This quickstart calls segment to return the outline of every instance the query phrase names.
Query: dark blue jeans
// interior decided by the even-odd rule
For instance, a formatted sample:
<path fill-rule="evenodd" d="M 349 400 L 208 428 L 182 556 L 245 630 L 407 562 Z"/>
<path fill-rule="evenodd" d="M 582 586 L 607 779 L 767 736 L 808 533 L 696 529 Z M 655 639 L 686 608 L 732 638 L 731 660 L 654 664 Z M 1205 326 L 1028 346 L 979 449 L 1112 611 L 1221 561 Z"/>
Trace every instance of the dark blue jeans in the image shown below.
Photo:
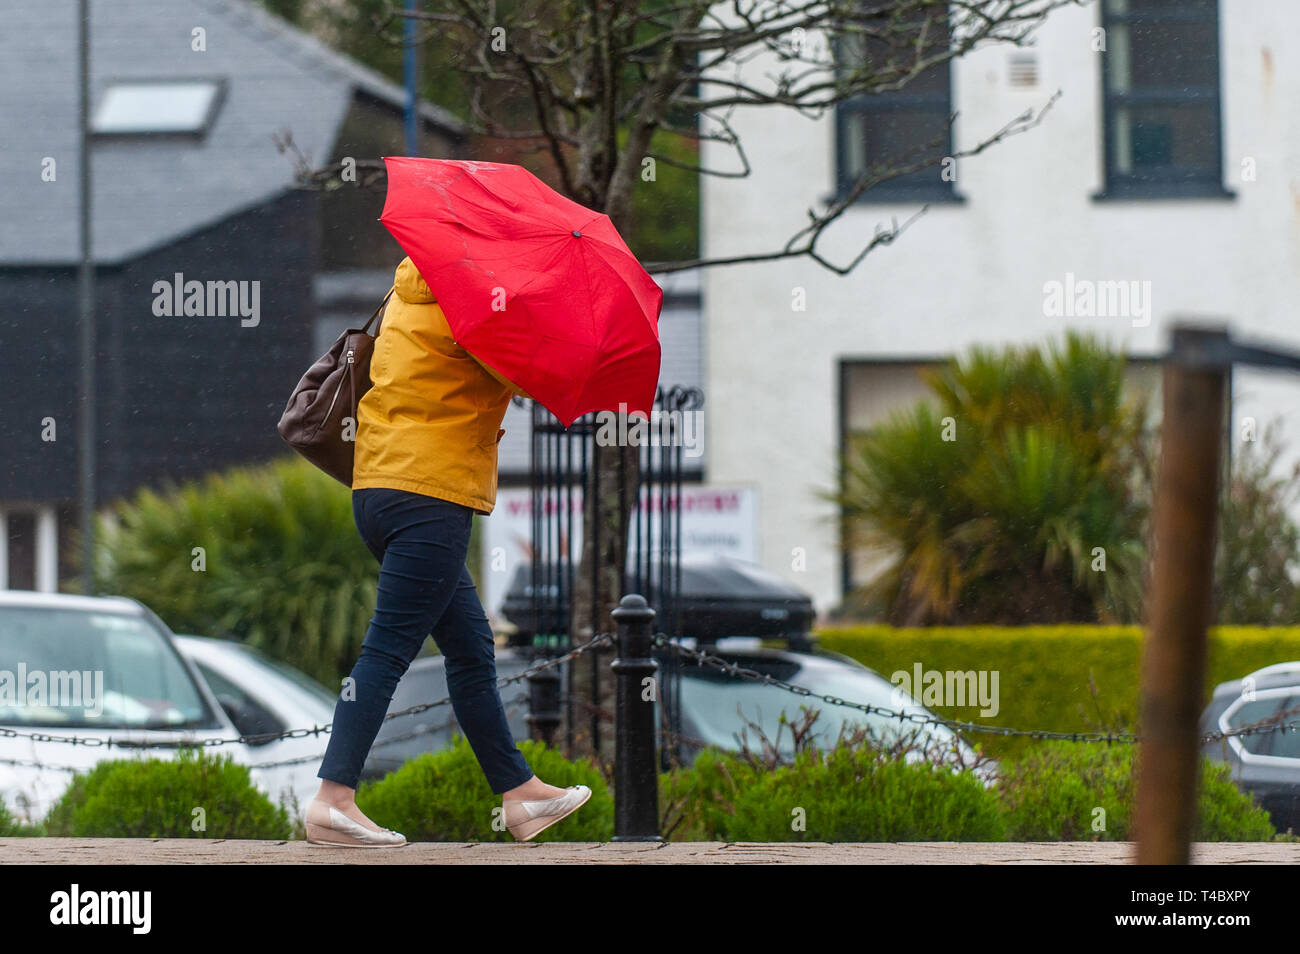
<path fill-rule="evenodd" d="M 500 794 L 527 782 L 533 774 L 513 740 L 498 688 L 492 632 L 465 562 L 467 555 L 473 510 L 463 505 L 410 491 L 382 488 L 363 488 L 352 491 L 354 520 L 367 546 L 381 564 L 376 611 L 370 621 L 358 661 L 351 672 L 353 694 L 339 694 L 331 734 L 318 776 L 355 789 L 365 760 L 380 729 L 399 681 L 431 633 L 444 658 L 448 690 L 455 716 L 494 793 Z"/>

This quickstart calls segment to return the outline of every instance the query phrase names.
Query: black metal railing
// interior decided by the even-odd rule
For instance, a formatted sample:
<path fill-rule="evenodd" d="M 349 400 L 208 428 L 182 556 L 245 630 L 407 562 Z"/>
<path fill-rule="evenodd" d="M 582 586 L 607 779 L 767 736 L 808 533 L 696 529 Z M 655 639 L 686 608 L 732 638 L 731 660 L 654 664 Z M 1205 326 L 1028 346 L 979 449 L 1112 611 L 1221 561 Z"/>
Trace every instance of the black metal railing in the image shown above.
<path fill-rule="evenodd" d="M 627 542 L 627 561 L 620 569 L 618 592 L 642 592 L 667 633 L 678 633 L 681 610 L 681 495 L 684 476 L 683 415 L 696 412 L 703 404 L 702 392 L 692 387 L 659 388 L 649 421 L 641 423 L 603 414 L 588 414 L 565 427 L 539 403 L 532 403 L 529 483 L 531 499 L 531 523 L 528 625 L 513 639 L 517 648 L 538 658 L 564 652 L 571 644 L 570 628 L 577 596 L 584 532 L 592 532 L 591 552 L 602 553 L 599 521 L 584 519 L 589 503 L 603 492 L 595 447 L 612 433 L 618 446 L 639 445 L 636 474 L 629 474 L 627 456 L 617 458 L 622 533 Z M 555 713 L 562 712 L 567 752 L 573 749 L 575 723 L 586 714 L 593 746 L 600 747 L 600 658 L 591 654 L 591 693 L 576 713 L 571 672 L 539 674 L 542 683 L 529 692 L 538 707 L 529 717 L 538 737 L 550 742 L 556 730 Z M 663 673 L 663 733 L 680 732 L 680 670 L 674 666 Z M 590 566 L 588 619 L 599 618 L 597 562 Z M 628 488 L 635 488 L 636 506 L 629 506 Z"/>

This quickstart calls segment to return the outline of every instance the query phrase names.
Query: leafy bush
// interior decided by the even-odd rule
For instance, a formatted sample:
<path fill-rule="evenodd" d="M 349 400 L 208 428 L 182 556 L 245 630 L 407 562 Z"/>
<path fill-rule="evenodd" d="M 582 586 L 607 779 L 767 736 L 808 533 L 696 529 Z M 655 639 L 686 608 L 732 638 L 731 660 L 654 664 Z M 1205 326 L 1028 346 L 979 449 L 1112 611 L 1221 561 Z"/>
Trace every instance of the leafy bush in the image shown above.
<path fill-rule="evenodd" d="M 927 763 L 906 761 L 889 752 L 868 745 L 840 744 L 826 751 L 810 748 L 797 752 L 791 764 L 771 770 L 750 757 L 704 749 L 690 767 L 661 777 L 660 803 L 665 812 L 664 836 L 683 841 L 757 842 L 996 841 L 1006 836 L 996 796 L 974 775 Z"/>
<path fill-rule="evenodd" d="M 1281 453 L 1275 421 L 1270 424 L 1259 442 L 1242 442 L 1232 461 L 1233 477 L 1220 509 L 1215 570 L 1215 612 L 1219 622 L 1282 625 L 1300 620 L 1300 585 L 1295 581 L 1300 560 L 1300 531 L 1291 517 L 1300 489 L 1300 462 L 1285 476 L 1273 476 Z"/>
<path fill-rule="evenodd" d="M 1148 425 L 1149 395 L 1145 388 L 1125 389 L 1125 358 L 1091 337 L 1070 333 L 1062 346 L 977 349 L 925 374 L 932 395 L 857 438 L 845 457 L 840 492 L 828 495 L 842 510 L 849 545 L 884 556 L 884 570 L 846 596 L 838 616 L 883 620 L 897 625 L 1074 622 L 1133 623 L 1141 619 L 1158 430 Z M 1273 625 L 1300 620 L 1300 532 L 1291 513 L 1300 493 L 1300 466 L 1288 474 L 1274 474 L 1281 452 L 1274 420 L 1259 441 L 1239 441 L 1227 494 L 1222 495 L 1214 593 L 1219 622 Z"/>
<path fill-rule="evenodd" d="M 46 833 L 53 836 L 99 837 L 288 839 L 295 834 L 286 809 L 275 805 L 254 786 L 247 767 L 233 763 L 228 755 L 215 756 L 201 750 L 181 749 L 176 759 L 114 760 L 100 762 L 88 773 L 79 773 L 45 819 Z M 193 826 L 201 816 L 205 828 L 196 831 Z"/>
<path fill-rule="evenodd" d="M 263 467 L 238 467 L 178 486 L 169 482 L 162 494 L 146 487 L 99 520 L 95 582 L 99 590 L 138 598 L 161 616 L 174 631 L 240 639 L 298 667 L 330 686 L 352 669 L 377 593 L 377 566 L 355 528 L 349 491 L 305 460 L 293 456 Z M 194 569 L 195 547 L 203 547 L 204 569 Z"/>
<path fill-rule="evenodd" d="M 1132 819 L 1136 793 L 1133 746 L 1059 742 L 1041 744 L 1014 762 L 1004 764 L 998 792 L 1005 809 L 1009 839 L 1017 841 L 1132 841 Z M 1192 838 L 1197 841 L 1268 841 L 1276 835 L 1267 813 L 1232 783 L 1229 765 L 1204 760 L 1196 829 Z"/>
<path fill-rule="evenodd" d="M 403 767 L 378 781 L 362 783 L 356 799 L 361 811 L 378 824 L 401 832 L 410 841 L 514 841 L 500 818 L 501 796 L 493 793 L 466 738 L 456 735 L 451 747 L 410 760 Z M 537 776 L 558 788 L 583 783 L 593 790 L 589 801 L 577 812 L 535 837 L 532 841 L 607 841 L 613 836 L 613 797 L 599 771 L 587 760 L 572 762 L 540 743 L 527 739 L 518 746 Z"/>
<path fill-rule="evenodd" d="M 1021 758 L 1000 763 L 997 784 L 987 788 L 974 773 L 900 759 L 897 752 L 857 743 L 842 743 L 824 752 L 811 747 L 796 753 L 792 762 L 772 769 L 748 753 L 732 754 L 706 748 L 691 767 L 661 776 L 660 791 L 664 834 L 674 840 L 742 842 L 789 841 L 1045 841 L 1132 840 L 1131 817 L 1134 803 L 1133 746 L 1060 742 L 1039 744 Z M 1204 761 L 1196 841 L 1267 841 L 1278 837 L 1266 812 L 1233 785 L 1227 765 Z"/>
<path fill-rule="evenodd" d="M 981 724 L 1056 731 L 1134 731 L 1138 712 L 1142 631 L 1138 627 L 1073 625 L 1008 627 L 980 626 L 903 629 L 880 625 L 820 630 L 817 634 L 821 647 L 848 655 L 887 677 L 900 670 L 912 673 L 916 662 L 928 670 L 997 671 L 999 710 L 994 716 L 982 717 L 978 707 L 956 707 L 920 697 L 922 703 L 944 717 Z M 1224 626 L 1210 629 L 1206 702 L 1214 686 L 1281 660 L 1300 660 L 1300 627 L 1252 627 Z M 969 738 L 998 759 L 1038 744 L 1032 740 L 973 734 Z"/>
<path fill-rule="evenodd" d="M 40 825 L 33 826 L 25 825 L 13 817 L 2 801 L 0 801 L 0 837 L 29 837 L 41 835 L 44 831 Z"/>
<path fill-rule="evenodd" d="M 1070 332 L 1062 346 L 972 350 L 970 355 L 926 374 L 933 397 L 863 435 L 845 459 L 843 486 L 833 499 L 841 506 L 852 542 L 884 552 L 888 567 L 856 595 L 863 607 L 896 624 L 1132 621 L 1140 615 L 1147 499 L 1134 489 L 1149 486 L 1150 458 L 1146 395 L 1126 396 L 1124 358 L 1090 337 Z M 1097 547 L 1105 549 L 1106 572 L 1093 571 Z"/>
<path fill-rule="evenodd" d="M 352 669 L 375 606 L 379 566 L 360 537 L 354 521 L 350 491 L 296 455 L 264 466 L 235 468 L 159 492 L 145 488 L 98 521 L 96 583 L 100 592 L 119 593 L 139 599 L 161 616 L 175 632 L 240 639 L 334 687 Z M 477 573 L 479 519 L 475 518 L 467 563 Z M 194 547 L 204 548 L 204 570 L 194 570 Z"/>

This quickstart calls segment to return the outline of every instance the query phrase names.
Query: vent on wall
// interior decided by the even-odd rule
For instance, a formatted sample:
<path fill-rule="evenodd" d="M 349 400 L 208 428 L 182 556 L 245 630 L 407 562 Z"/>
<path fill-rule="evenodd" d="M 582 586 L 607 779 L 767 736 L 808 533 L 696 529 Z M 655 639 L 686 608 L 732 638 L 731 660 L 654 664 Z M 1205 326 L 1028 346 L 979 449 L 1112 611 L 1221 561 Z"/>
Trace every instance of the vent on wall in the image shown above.
<path fill-rule="evenodd" d="M 1017 88 L 1030 88 L 1038 86 L 1038 59 L 1036 53 L 1020 51 L 1010 53 L 1008 60 L 1008 66 L 1009 86 Z"/>

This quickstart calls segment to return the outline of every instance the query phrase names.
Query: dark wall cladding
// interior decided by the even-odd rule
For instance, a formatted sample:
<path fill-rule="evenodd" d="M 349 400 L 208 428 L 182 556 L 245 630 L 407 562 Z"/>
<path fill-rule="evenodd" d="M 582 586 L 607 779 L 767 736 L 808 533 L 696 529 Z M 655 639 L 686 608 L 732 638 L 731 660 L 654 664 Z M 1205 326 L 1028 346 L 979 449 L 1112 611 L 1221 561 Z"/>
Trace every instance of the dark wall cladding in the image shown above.
<path fill-rule="evenodd" d="M 142 484 L 159 487 L 166 478 L 182 480 L 232 465 L 260 461 L 288 452 L 275 427 L 290 392 L 312 358 L 312 279 L 317 267 L 317 197 L 310 192 L 293 192 L 101 275 L 97 303 L 100 360 L 97 393 L 101 426 L 96 470 L 100 502 L 131 493 Z M 0 418 L 0 499 L 67 499 L 76 496 L 77 290 L 75 269 L 57 269 L 26 277 L 0 269 L 0 342 L 0 382 L 4 383 L 6 411 Z M 204 283 L 203 315 L 154 315 L 157 281 L 173 286 L 179 272 L 183 281 Z M 208 282 L 236 282 L 244 304 L 256 306 L 256 325 L 241 326 L 241 314 L 208 314 Z M 47 407 L 56 408 L 59 425 L 57 448 L 42 447 L 37 423 Z"/>
<path fill-rule="evenodd" d="M 19 268 L 0 270 L 0 498 L 46 500 L 73 496 L 76 492 L 76 417 L 78 350 L 76 271 L 68 268 Z M 43 418 L 53 418 L 55 441 L 42 440 Z"/>
<path fill-rule="evenodd" d="M 322 268 L 328 271 L 370 268 L 390 269 L 406 255 L 379 220 L 386 198 L 386 183 L 381 180 L 365 189 L 350 184 L 322 194 Z M 341 127 L 330 160 L 331 165 L 349 157 L 376 160 L 384 155 L 406 155 L 403 117 L 392 109 L 379 107 L 369 97 L 359 96 L 352 103 Z M 453 138 L 422 124 L 418 155 L 437 158 L 464 158 L 465 148 Z M 372 173 L 363 168 L 358 173 L 358 183 Z"/>

